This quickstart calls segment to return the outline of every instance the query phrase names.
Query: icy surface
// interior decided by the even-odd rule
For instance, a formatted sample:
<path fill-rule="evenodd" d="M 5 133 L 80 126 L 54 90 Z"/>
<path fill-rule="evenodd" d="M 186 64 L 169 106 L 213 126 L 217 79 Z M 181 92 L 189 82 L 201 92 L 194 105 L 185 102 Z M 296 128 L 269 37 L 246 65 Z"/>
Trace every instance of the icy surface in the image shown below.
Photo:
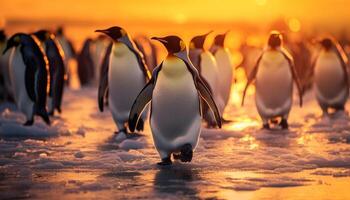
<path fill-rule="evenodd" d="M 87 88 L 76 91 L 67 90 L 64 97 L 63 113 L 52 119 L 52 126 L 47 126 L 38 117 L 33 127 L 23 127 L 24 117 L 10 104 L 0 104 L 0 197 L 5 199 L 36 198 L 34 199 L 88 198 L 111 199 L 115 198 L 130 199 L 140 198 L 163 199 L 197 198 L 232 199 L 350 199 L 350 120 L 346 112 L 323 117 L 311 92 L 306 95 L 304 108 L 298 108 L 296 101 L 290 116 L 290 131 L 284 131 L 276 129 L 271 131 L 261 130 L 261 123 L 256 111 L 252 95 L 248 95 L 245 107 L 241 108 L 235 92 L 232 96 L 231 102 L 224 115 L 233 122 L 224 125 L 222 130 L 209 130 L 204 128 L 192 162 L 188 164 L 176 162 L 170 167 L 158 167 L 159 157 L 153 145 L 148 122 L 141 136 L 130 137 L 115 134 L 115 127 L 108 109 L 103 114 L 98 111 L 96 100 L 96 88 Z"/>

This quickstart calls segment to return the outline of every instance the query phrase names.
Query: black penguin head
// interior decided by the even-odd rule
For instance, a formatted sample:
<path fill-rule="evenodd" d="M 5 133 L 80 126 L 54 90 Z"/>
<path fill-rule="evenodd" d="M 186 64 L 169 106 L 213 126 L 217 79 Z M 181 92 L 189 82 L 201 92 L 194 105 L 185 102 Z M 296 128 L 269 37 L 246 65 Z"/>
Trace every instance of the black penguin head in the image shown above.
<path fill-rule="evenodd" d="M 222 47 L 224 47 L 225 40 L 226 36 L 229 32 L 229 31 L 224 32 L 226 33 L 216 35 L 216 37 L 214 39 L 214 45 Z"/>
<path fill-rule="evenodd" d="M 64 34 L 64 28 L 61 26 L 59 26 L 56 31 L 56 35 L 59 36 L 63 36 Z"/>
<path fill-rule="evenodd" d="M 6 35 L 4 30 L 2 30 L 4 29 L 0 30 L 0 42 L 5 42 L 6 40 Z"/>
<path fill-rule="evenodd" d="M 25 38 L 22 36 L 26 34 L 21 33 L 17 33 L 13 35 L 7 42 L 6 47 L 3 52 L 4 55 L 9 49 L 11 49 L 12 47 L 16 47 L 22 43 Z"/>
<path fill-rule="evenodd" d="M 46 30 L 40 30 L 34 33 L 33 34 L 42 42 L 44 42 L 50 38 L 51 36 L 50 32 Z"/>
<path fill-rule="evenodd" d="M 192 49 L 204 49 L 204 46 L 203 48 L 205 41 L 206 37 L 211 33 L 214 31 L 211 31 L 203 35 L 196 36 L 191 39 L 189 48 Z"/>
<path fill-rule="evenodd" d="M 333 42 L 331 38 L 325 38 L 321 40 L 320 43 L 323 48 L 328 51 L 329 50 L 333 47 L 334 43 L 333 45 Z"/>
<path fill-rule="evenodd" d="M 97 30 L 94 32 L 99 32 L 103 33 L 107 35 L 115 41 L 119 41 L 117 40 L 123 37 L 128 35 L 127 34 L 126 32 L 123 28 L 116 26 L 103 30 Z"/>
<path fill-rule="evenodd" d="M 283 38 L 281 33 L 277 31 L 272 31 L 270 34 L 268 41 L 268 46 L 274 49 L 275 49 L 281 46 L 282 44 L 282 42 Z"/>
<path fill-rule="evenodd" d="M 164 37 L 153 37 L 150 39 L 156 40 L 162 43 L 166 48 L 169 54 L 175 54 L 186 50 L 186 46 L 183 40 L 177 36 L 168 36 Z"/>

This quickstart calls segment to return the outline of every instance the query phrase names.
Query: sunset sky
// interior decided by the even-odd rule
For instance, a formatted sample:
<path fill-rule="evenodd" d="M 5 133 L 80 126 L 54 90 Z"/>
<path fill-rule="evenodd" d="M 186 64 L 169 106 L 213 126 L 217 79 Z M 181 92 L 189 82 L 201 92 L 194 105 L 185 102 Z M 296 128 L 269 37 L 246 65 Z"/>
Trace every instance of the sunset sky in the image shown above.
<path fill-rule="evenodd" d="M 10 0 L 1 2 L 0 11 L 0 18 L 9 20 L 13 19 L 20 20 L 54 19 L 77 20 L 94 20 L 99 21 L 108 20 L 131 21 L 145 20 L 162 21 L 172 21 L 178 23 L 183 23 L 197 21 L 252 21 L 271 20 L 278 17 L 296 18 L 304 22 L 343 23 L 350 20 L 350 11 L 349 13 L 350 2 L 345 0 L 278 0 L 208 0 L 155 0 L 151 1 L 137 0 L 78 0 L 73 1 L 71 0 L 35 0 L 31 1 L 25 0 Z"/>

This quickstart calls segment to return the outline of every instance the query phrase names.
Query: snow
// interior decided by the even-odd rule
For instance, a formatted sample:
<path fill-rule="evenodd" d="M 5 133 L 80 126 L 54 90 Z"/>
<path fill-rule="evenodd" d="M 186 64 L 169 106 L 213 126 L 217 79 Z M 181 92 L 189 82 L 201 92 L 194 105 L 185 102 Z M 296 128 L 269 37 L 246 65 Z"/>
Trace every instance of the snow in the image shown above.
<path fill-rule="evenodd" d="M 322 116 L 317 104 L 309 93 L 304 108 L 293 107 L 290 118 L 290 127 L 288 131 L 276 129 L 270 131 L 262 130 L 260 121 L 254 106 L 253 97 L 248 95 L 246 106 L 242 108 L 232 101 L 226 111 L 227 117 L 233 121 L 224 125 L 223 129 L 208 129 L 203 127 L 200 140 L 191 163 L 181 163 L 175 160 L 172 167 L 160 167 L 155 164 L 161 160 L 154 146 L 148 122 L 143 133 L 130 136 L 123 133 L 115 133 L 116 129 L 108 109 L 103 113 L 99 112 L 96 104 L 96 88 L 92 87 L 79 90 L 66 90 L 62 114 L 52 118 L 52 125 L 48 126 L 37 117 L 34 126 L 28 127 L 23 126 L 24 116 L 16 110 L 13 104 L 0 104 L 0 188 L 5 189 L 4 198 L 31 197 L 46 199 L 53 193 L 64 197 L 75 198 L 81 196 L 93 198 L 97 195 L 107 199 L 118 197 L 135 198 L 171 199 L 175 196 L 186 198 L 226 198 L 225 193 L 238 195 L 263 191 L 270 191 L 270 188 L 287 188 L 294 190 L 322 185 L 332 185 L 347 184 L 340 181 L 345 178 L 350 187 L 350 121 L 347 112 L 336 113 L 329 116 Z M 21 194 L 15 194 L 16 188 L 20 188 L 27 192 Z"/>

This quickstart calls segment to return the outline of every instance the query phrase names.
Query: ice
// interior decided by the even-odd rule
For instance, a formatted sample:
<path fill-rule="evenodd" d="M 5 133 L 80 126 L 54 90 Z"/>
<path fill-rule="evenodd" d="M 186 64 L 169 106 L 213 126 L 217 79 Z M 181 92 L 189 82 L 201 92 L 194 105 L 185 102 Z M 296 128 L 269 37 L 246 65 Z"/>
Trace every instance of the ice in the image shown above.
<path fill-rule="evenodd" d="M 293 191 L 315 187 L 321 183 L 333 187 L 344 184 L 343 179 L 350 183 L 350 121 L 347 112 L 336 113 L 328 116 L 323 116 L 311 94 L 307 94 L 304 108 L 293 107 L 290 117 L 290 127 L 288 131 L 275 128 L 270 131 L 261 129 L 261 122 L 255 109 L 252 95 L 247 97 L 247 104 L 243 109 L 233 102 L 227 109 L 225 116 L 233 122 L 225 124 L 222 129 L 208 129 L 203 126 L 201 136 L 191 163 L 182 163 L 174 160 L 172 167 L 160 167 L 156 164 L 160 159 L 152 140 L 152 135 L 147 121 L 145 131 L 140 134 L 132 134 L 118 133 L 108 109 L 103 113 L 99 112 L 96 103 L 96 88 L 92 87 L 79 90 L 67 90 L 64 99 L 62 113 L 52 118 L 52 125 L 48 126 L 38 117 L 32 127 L 23 127 L 24 117 L 12 104 L 4 104 L 0 106 L 0 187 L 9 191 L 1 197 L 18 198 L 31 196 L 40 199 L 50 198 L 52 193 L 64 197 L 73 198 L 85 195 L 92 198 L 101 195 L 107 199 L 118 197 L 130 199 L 174 199 L 174 193 L 177 198 L 229 198 L 231 193 L 238 195 L 237 199 L 247 199 L 244 195 L 262 191 L 269 191 L 273 188 L 287 188 Z M 15 188 L 22 188 L 25 193 L 17 194 Z"/>

